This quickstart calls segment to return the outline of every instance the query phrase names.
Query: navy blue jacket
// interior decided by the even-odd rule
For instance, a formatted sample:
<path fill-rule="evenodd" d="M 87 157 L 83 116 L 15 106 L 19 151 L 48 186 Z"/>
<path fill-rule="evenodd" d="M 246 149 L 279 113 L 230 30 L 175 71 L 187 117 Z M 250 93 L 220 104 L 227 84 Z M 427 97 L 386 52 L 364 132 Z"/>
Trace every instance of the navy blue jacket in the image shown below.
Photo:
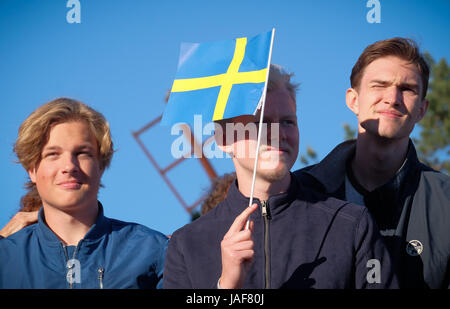
<path fill-rule="evenodd" d="M 96 222 L 77 246 L 64 246 L 58 238 L 45 223 L 44 212 L 40 209 L 38 222 L 15 233 L 6 238 L 0 239 L 0 288 L 33 288 L 48 289 L 85 288 L 94 289 L 103 288 L 107 289 L 126 288 L 156 288 L 162 286 L 162 274 L 166 249 L 168 240 L 166 236 L 139 224 L 129 223 L 107 218 L 103 214 L 103 208 L 99 203 L 99 212 Z M 74 260 L 68 264 L 68 260 Z"/>
<path fill-rule="evenodd" d="M 371 192 L 367 192 L 361 187 L 359 191 L 364 197 L 365 204 L 378 226 L 392 258 L 394 268 L 401 288 L 439 288 L 446 289 L 450 288 L 450 177 L 434 170 L 419 161 L 414 145 L 410 139 L 407 156 L 402 167 L 393 178 Z M 294 173 L 302 183 L 328 196 L 345 199 L 345 178 L 348 164 L 354 156 L 356 149 L 356 140 L 351 140 L 338 145 L 319 163 L 305 168 Z M 358 187 L 356 183 L 352 185 Z"/>
<path fill-rule="evenodd" d="M 397 288 L 396 278 L 391 270 L 389 254 L 366 208 L 309 191 L 304 191 L 293 176 L 288 192 L 272 196 L 266 201 L 253 200 L 261 207 L 262 203 L 266 206 L 267 215 L 263 216 L 261 211 L 256 211 L 251 215 L 254 225 L 252 233 L 255 255 L 242 288 Z M 164 273 L 164 288 L 216 288 L 221 272 L 221 254 L 220 243 L 234 220 L 248 205 L 249 199 L 241 194 L 235 181 L 231 186 L 225 199 L 205 215 L 178 230 L 173 234 L 167 250 Z"/>

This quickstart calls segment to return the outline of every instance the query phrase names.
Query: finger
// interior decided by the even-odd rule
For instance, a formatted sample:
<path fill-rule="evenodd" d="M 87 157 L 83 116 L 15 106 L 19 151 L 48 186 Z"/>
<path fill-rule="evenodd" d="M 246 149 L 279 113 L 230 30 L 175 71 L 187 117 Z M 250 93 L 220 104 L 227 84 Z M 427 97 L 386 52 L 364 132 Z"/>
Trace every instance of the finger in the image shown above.
<path fill-rule="evenodd" d="M 228 249 L 232 250 L 235 251 L 235 252 L 247 250 L 252 250 L 254 246 L 254 242 L 250 240 L 246 240 L 248 241 L 242 241 L 233 245 L 233 246 Z"/>
<path fill-rule="evenodd" d="M 34 223 L 38 221 L 38 212 L 40 211 L 32 211 L 34 212 L 29 212 L 27 217 L 28 221 L 29 224 Z"/>
<path fill-rule="evenodd" d="M 236 233 L 233 233 L 228 235 L 222 240 L 223 244 L 223 246 L 230 246 L 236 243 L 243 241 L 251 240 L 252 239 L 250 230 L 243 230 Z"/>
<path fill-rule="evenodd" d="M 250 215 L 258 208 L 258 204 L 252 204 L 252 205 L 248 207 L 238 216 L 236 218 L 228 231 L 225 236 L 241 231 Z"/>
<path fill-rule="evenodd" d="M 250 249 L 246 250 L 242 250 L 237 252 L 237 255 L 240 261 L 244 263 L 248 263 L 251 262 L 254 256 L 254 250 Z"/>

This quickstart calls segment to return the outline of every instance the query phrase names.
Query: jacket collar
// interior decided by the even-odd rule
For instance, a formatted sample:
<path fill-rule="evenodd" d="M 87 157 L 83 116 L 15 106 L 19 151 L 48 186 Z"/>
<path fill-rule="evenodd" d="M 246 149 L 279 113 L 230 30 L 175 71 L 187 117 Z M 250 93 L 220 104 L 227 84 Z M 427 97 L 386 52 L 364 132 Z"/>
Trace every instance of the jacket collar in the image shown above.
<path fill-rule="evenodd" d="M 268 202 L 269 207 L 271 215 L 275 215 L 280 212 L 290 204 L 296 198 L 298 191 L 298 182 L 296 178 L 292 173 L 290 173 L 291 177 L 290 185 L 287 191 L 283 193 L 273 195 L 269 197 Z M 250 198 L 245 196 L 239 191 L 238 187 L 238 183 L 237 178 L 232 184 L 229 189 L 226 200 L 232 209 L 234 214 L 236 215 L 242 212 L 245 206 L 249 206 L 248 205 Z M 261 205 L 261 201 L 257 197 L 252 200 L 259 205 Z"/>
<path fill-rule="evenodd" d="M 110 228 L 110 223 L 108 218 L 104 216 L 103 208 L 102 203 L 98 202 L 99 209 L 97 218 L 95 223 L 94 223 L 81 241 L 86 242 L 93 242 L 98 240 L 102 238 L 105 234 L 109 232 Z M 55 234 L 47 225 L 45 221 L 45 215 L 42 206 L 39 211 L 37 229 L 38 237 L 42 240 L 47 244 L 51 246 L 60 246 L 61 242 Z"/>
<path fill-rule="evenodd" d="M 346 164 L 349 159 L 354 156 L 356 149 L 356 140 L 350 140 L 340 144 L 333 149 L 322 161 L 315 165 L 305 172 L 313 177 L 317 180 L 324 186 L 326 193 L 331 194 L 337 192 L 344 182 L 346 173 Z"/>
<path fill-rule="evenodd" d="M 356 140 L 352 140 L 341 143 L 337 146 L 319 163 L 313 166 L 308 170 L 304 171 L 321 183 L 329 194 L 337 192 L 344 183 L 347 163 L 354 155 L 356 150 Z M 411 140 L 409 140 L 408 152 L 404 163 L 396 175 L 385 184 L 374 190 L 399 190 L 400 186 L 405 180 L 407 175 L 411 173 L 420 165 L 415 148 Z"/>

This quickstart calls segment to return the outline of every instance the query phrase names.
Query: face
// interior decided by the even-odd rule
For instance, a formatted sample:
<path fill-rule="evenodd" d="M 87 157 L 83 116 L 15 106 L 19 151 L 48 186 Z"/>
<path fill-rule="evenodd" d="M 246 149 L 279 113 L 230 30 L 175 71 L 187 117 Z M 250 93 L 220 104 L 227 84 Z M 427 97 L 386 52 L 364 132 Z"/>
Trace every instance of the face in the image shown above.
<path fill-rule="evenodd" d="M 97 143 L 94 135 L 91 131 L 87 123 L 83 121 L 73 121 L 59 124 L 52 127 L 49 134 L 49 139 L 47 143 L 43 148 L 41 154 L 41 160 L 36 167 L 29 171 L 30 178 L 36 185 L 44 207 L 52 207 L 67 211 L 76 210 L 85 207 L 97 207 L 97 195 L 102 173 L 100 166 Z"/>
<path fill-rule="evenodd" d="M 415 65 L 394 56 L 388 56 L 376 60 L 371 63 L 365 68 L 358 90 L 352 88 L 347 90 L 346 97 L 347 106 L 357 115 L 359 128 L 358 133 L 366 133 L 388 139 L 403 139 L 408 138 L 416 123 L 421 120 L 425 113 L 428 106 L 428 100 L 421 99 L 423 90 L 420 75 Z"/>
<path fill-rule="evenodd" d="M 267 93 L 263 122 L 267 125 L 267 129 L 262 131 L 261 143 L 258 161 L 257 175 L 271 182 L 278 180 L 286 176 L 296 160 L 298 154 L 299 136 L 296 113 L 296 104 L 290 95 L 287 89 L 283 87 Z M 253 172 L 257 145 L 257 129 L 254 130 L 255 134 L 251 134 L 249 129 L 246 135 L 239 136 L 239 132 L 232 135 L 232 141 L 229 140 L 230 134 L 225 128 L 225 135 L 227 139 L 226 145 L 221 147 L 224 151 L 232 155 L 237 173 L 244 173 L 250 176 Z M 260 116 L 260 112 L 255 116 L 245 116 L 235 117 L 233 120 L 236 130 L 243 127 L 251 129 L 251 127 L 258 128 Z"/>

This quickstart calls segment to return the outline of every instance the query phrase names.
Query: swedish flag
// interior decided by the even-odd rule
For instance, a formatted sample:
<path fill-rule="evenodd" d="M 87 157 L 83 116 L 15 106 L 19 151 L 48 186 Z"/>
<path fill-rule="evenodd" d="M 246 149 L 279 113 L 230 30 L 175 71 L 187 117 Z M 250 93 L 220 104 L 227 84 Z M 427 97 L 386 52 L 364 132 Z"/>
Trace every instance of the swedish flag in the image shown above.
<path fill-rule="evenodd" d="M 268 64 L 273 31 L 266 33 L 251 37 L 238 38 L 234 40 L 221 41 L 206 43 L 182 43 L 181 47 L 177 73 L 171 91 L 169 100 L 162 119 L 163 124 L 173 124 L 178 122 L 193 123 L 194 115 L 202 115 L 204 121 L 212 121 L 234 117 L 241 115 L 251 115 L 255 113 L 262 96 L 267 76 Z"/>

